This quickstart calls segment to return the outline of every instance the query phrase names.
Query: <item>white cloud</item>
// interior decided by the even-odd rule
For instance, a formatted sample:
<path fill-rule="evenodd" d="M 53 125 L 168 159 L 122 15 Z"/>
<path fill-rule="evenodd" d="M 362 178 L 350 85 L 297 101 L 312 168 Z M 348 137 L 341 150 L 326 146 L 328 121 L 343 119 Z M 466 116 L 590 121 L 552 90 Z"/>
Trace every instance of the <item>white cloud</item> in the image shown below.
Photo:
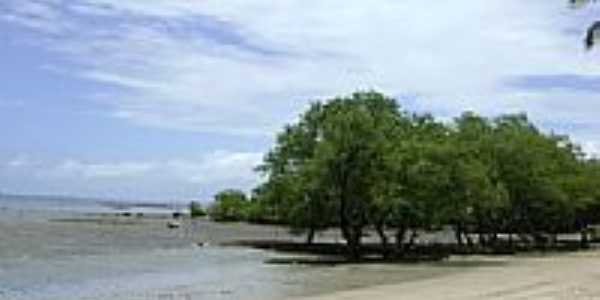
<path fill-rule="evenodd" d="M 68 2 L 53 1 L 9 0 L 7 6 L 11 7 L 5 18 L 33 23 L 52 23 L 25 26 L 47 35 L 46 25 L 57 38 L 41 41 L 42 45 L 68 58 L 78 66 L 70 74 L 118 88 L 105 93 L 101 99 L 113 107 L 113 116 L 146 126 L 237 135 L 272 135 L 282 124 L 291 120 L 310 98 L 348 93 L 359 88 L 377 88 L 394 95 L 413 94 L 421 95 L 410 107 L 429 110 L 446 117 L 467 109 L 493 114 L 526 110 L 539 122 L 559 120 L 565 123 L 577 122 L 595 124 L 598 110 L 597 93 L 549 90 L 529 90 L 505 87 L 506 80 L 517 76 L 555 74 L 598 75 L 597 55 L 581 52 L 580 36 L 564 33 L 575 28 L 583 35 L 585 23 L 593 17 L 586 11 L 567 10 L 565 0 L 485 0 L 466 0 L 427 2 L 419 0 L 383 0 L 368 2 L 357 0 L 306 1 L 214 0 L 195 1 L 183 0 L 76 0 Z M 572 129 L 572 133 L 582 142 L 595 143 L 600 140 L 597 135 Z"/>
<path fill-rule="evenodd" d="M 235 182 L 256 183 L 256 176 L 254 169 L 262 160 L 263 155 L 261 153 L 243 152 L 238 153 L 234 152 L 219 151 L 211 154 L 205 157 L 202 162 L 195 164 L 183 161 L 171 161 L 167 163 L 167 167 L 175 169 L 182 173 L 188 178 L 190 182 L 197 183 L 205 183 L 230 181 Z"/>
<path fill-rule="evenodd" d="M 493 113 L 509 110 L 533 110 L 539 104 L 518 91 L 502 88 L 504 79 L 519 75 L 568 73 L 589 74 L 596 72 L 587 56 L 581 53 L 578 37 L 563 34 L 564 28 L 571 24 L 564 1 L 473 0 L 443 1 L 432 4 L 417 0 L 396 1 L 384 0 L 373 2 L 338 0 L 323 2 L 292 0 L 273 2 L 255 0 L 207 1 L 163 0 L 150 2 L 137 0 L 81 0 L 70 3 L 61 21 L 80 23 L 81 32 L 68 32 L 62 39 L 49 42 L 46 46 L 68 56 L 80 65 L 76 76 L 123 88 L 109 96 L 115 117 L 150 126 L 230 134 L 271 134 L 293 117 L 309 98 L 347 93 L 359 88 L 377 88 L 395 95 L 406 93 L 423 95 L 417 104 L 420 108 L 444 114 L 454 114 L 464 109 Z M 571 111 L 589 110 L 585 101 L 595 95 L 585 95 Z M 91 24 L 81 17 L 107 18 L 105 27 Z M 540 96 L 552 97 L 549 91 Z M 14 13 L 22 18 L 29 14 Z"/>
<path fill-rule="evenodd" d="M 596 158 L 600 158 L 600 142 L 594 141 L 586 141 L 581 144 L 583 151 L 588 154 L 589 157 Z"/>
<path fill-rule="evenodd" d="M 21 177 L 26 174 L 26 179 L 21 178 L 21 185 L 41 190 L 30 190 L 24 192 L 53 193 L 62 193 L 66 191 L 80 195 L 96 195 L 110 198 L 127 196 L 134 197 L 145 197 L 149 199 L 160 198 L 166 195 L 185 198 L 195 195 L 208 199 L 218 191 L 227 188 L 238 188 L 249 192 L 258 182 L 258 176 L 253 170 L 262 160 L 262 153 L 247 152 L 215 151 L 206 154 L 196 159 L 179 159 L 144 161 L 88 161 L 69 159 L 53 163 L 35 163 L 26 156 L 20 156 L 7 163 L 10 168 L 3 170 L 0 175 L 9 178 L 17 174 Z"/>
<path fill-rule="evenodd" d="M 72 28 L 73 24 L 68 20 L 64 19 L 58 8 L 58 3 L 53 0 L 48 0 L 44 1 L 29 1 L 9 2 L 10 6 L 9 13 L 0 14 L 0 20 L 16 24 L 34 30 L 49 34 L 58 34 Z"/>
<path fill-rule="evenodd" d="M 253 179 L 255 174 L 253 170 L 262 160 L 262 153 L 244 152 L 216 151 L 208 154 L 197 160 L 186 160 L 178 159 L 159 161 L 135 161 L 98 163 L 85 162 L 78 160 L 68 159 L 47 170 L 40 170 L 41 176 L 52 175 L 58 177 L 93 179 L 115 179 L 134 178 L 146 176 L 159 177 L 171 177 L 192 183 L 206 183 Z M 27 163 L 21 157 L 9 163 L 14 167 L 23 166 Z"/>
<path fill-rule="evenodd" d="M 597 16 L 587 10 L 575 11 L 566 9 L 566 0 L 444 0 L 431 3 L 420 0 L 340 0 L 318 1 L 294 0 L 267 1 L 261 0 L 71 0 L 3 0 L 0 4 L 0 22 L 27 29 L 37 35 L 22 35 L 27 42 L 53 52 L 67 64 L 42 66 L 45 70 L 106 85 L 88 96 L 111 107 L 113 117 L 144 126 L 215 133 L 219 135 L 272 136 L 283 124 L 292 120 L 310 99 L 349 93 L 360 88 L 376 88 L 393 95 L 418 95 L 417 99 L 404 102 L 413 109 L 432 111 L 445 119 L 467 109 L 489 114 L 526 111 L 545 128 L 570 133 L 588 153 L 600 154 L 600 130 L 598 92 L 505 86 L 508 79 L 521 76 L 567 74 L 598 76 L 598 54 L 582 52 L 580 40 L 587 23 Z M 14 181 L 26 193 L 37 187 L 41 193 L 65 192 L 105 196 L 126 195 L 156 197 L 167 195 L 200 195 L 207 197 L 219 189 L 229 187 L 250 189 L 258 180 L 252 169 L 261 159 L 262 154 L 225 149 L 194 158 L 185 158 L 113 161 L 70 159 L 52 163 L 42 163 L 25 155 L 7 161 L 0 173 L 4 182 Z M 12 105 L 0 101 L 0 108 Z"/>
<path fill-rule="evenodd" d="M 29 156 L 21 154 L 8 161 L 6 164 L 7 167 L 14 168 L 19 168 L 34 165 L 36 164 Z"/>
<path fill-rule="evenodd" d="M 142 175 L 151 171 L 156 167 L 151 163 L 130 162 L 108 163 L 86 163 L 75 160 L 66 160 L 55 168 L 52 172 L 54 175 L 62 177 L 72 177 L 90 179 L 119 179 L 138 176 Z"/>

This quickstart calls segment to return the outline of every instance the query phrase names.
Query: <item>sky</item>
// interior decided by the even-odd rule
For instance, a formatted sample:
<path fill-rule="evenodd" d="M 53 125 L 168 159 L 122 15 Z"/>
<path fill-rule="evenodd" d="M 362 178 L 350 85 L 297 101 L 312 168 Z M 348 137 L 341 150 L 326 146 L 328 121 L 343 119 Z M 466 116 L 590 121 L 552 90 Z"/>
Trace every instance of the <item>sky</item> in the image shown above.
<path fill-rule="evenodd" d="M 63 195 L 133 200 L 158 200 L 209 199 L 219 189 L 230 188 L 250 189 L 262 179 L 253 170 L 273 144 L 274 136 L 283 125 L 294 121 L 311 100 L 349 94 L 357 90 L 375 89 L 397 98 L 405 109 L 430 113 L 447 121 L 468 109 L 488 116 L 525 111 L 544 130 L 570 135 L 590 156 L 600 154 L 600 51 L 584 52 L 582 43 L 587 24 L 600 15 L 600 4 L 581 10 L 568 9 L 567 0 L 442 0 L 433 2 L 418 0 L 331 0 L 325 1 L 281 0 L 1 0 L 0 11 L 0 191 L 7 193 Z"/>

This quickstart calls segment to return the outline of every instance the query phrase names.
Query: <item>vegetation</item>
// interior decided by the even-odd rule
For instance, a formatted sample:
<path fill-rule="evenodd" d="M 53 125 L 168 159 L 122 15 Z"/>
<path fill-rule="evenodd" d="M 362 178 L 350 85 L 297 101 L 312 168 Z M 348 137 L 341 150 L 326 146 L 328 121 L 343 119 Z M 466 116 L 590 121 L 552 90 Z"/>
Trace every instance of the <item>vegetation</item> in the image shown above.
<path fill-rule="evenodd" d="M 598 37 L 600 34 L 600 21 L 593 22 L 593 24 L 589 26 L 586 34 L 584 43 L 587 49 L 593 48 L 598 42 Z M 579 8 L 587 6 L 593 3 L 597 2 L 597 0 L 569 0 L 570 5 L 575 8 Z"/>
<path fill-rule="evenodd" d="M 190 214 L 191 217 L 194 218 L 203 217 L 207 215 L 206 211 L 204 209 L 200 203 L 195 201 L 192 201 L 189 206 Z"/>
<path fill-rule="evenodd" d="M 542 132 L 523 114 L 487 118 L 468 112 L 450 122 L 441 122 L 429 115 L 412 113 L 402 110 L 395 100 L 376 92 L 358 92 L 349 97 L 341 97 L 322 102 L 314 102 L 296 123 L 288 125 L 277 137 L 275 146 L 266 156 L 259 170 L 265 177 L 265 182 L 255 190 L 251 201 L 240 191 L 226 191 L 218 194 L 210 215 L 217 220 L 266 219 L 289 225 L 294 231 L 307 233 L 307 242 L 312 242 L 315 232 L 334 227 L 339 228 L 346 242 L 349 258 L 360 259 L 363 253 L 363 235 L 371 229 L 378 234 L 385 255 L 400 255 L 414 246 L 416 233 L 452 226 L 458 247 L 494 247 L 503 243 L 540 247 L 550 246 L 557 241 L 558 233 L 580 232 L 582 247 L 588 244 L 588 228 L 600 215 L 600 163 L 586 158 L 580 149 L 565 136 Z"/>
<path fill-rule="evenodd" d="M 214 220 L 220 222 L 234 222 L 247 220 L 250 204 L 244 192 L 239 190 L 230 189 L 219 192 L 215 197 L 214 203 L 210 208 L 208 212 L 209 216 Z"/>

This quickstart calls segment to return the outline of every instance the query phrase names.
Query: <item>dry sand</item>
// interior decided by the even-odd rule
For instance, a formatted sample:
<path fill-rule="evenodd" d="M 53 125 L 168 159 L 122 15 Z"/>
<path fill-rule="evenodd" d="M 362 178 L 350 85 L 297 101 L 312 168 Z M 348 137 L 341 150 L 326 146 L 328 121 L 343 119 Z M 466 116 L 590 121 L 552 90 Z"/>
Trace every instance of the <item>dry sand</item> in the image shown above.
<path fill-rule="evenodd" d="M 388 285 L 307 298 L 300 300 L 391 300 L 402 299 L 429 300 L 442 299 L 447 300 L 514 299 L 569 299 L 600 299 L 600 251 L 595 251 L 584 252 L 540 257 L 528 257 L 510 258 L 508 264 L 501 266 L 476 268 L 447 276 L 419 281 Z"/>

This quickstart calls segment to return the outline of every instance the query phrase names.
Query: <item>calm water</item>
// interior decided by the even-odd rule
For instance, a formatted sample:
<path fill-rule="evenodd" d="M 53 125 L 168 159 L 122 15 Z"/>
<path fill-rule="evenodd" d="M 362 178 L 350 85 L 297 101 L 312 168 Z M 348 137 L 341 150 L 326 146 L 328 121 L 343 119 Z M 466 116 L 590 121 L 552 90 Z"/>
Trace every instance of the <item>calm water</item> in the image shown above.
<path fill-rule="evenodd" d="M 267 265 L 263 261 L 278 255 L 273 253 L 239 248 L 224 248 L 215 246 L 220 242 L 237 238 L 287 238 L 283 229 L 234 224 L 222 225 L 205 221 L 185 222 L 183 228 L 172 230 L 166 228 L 167 219 L 155 217 L 131 218 L 115 217 L 111 209 L 92 201 L 49 199 L 14 199 L 0 198 L 0 299 L 22 300 L 63 299 L 162 299 L 276 299 L 330 292 L 379 284 L 399 282 L 446 275 L 462 270 L 460 266 L 449 263 L 434 265 L 374 265 L 322 267 Z M 210 243 L 207 247 L 195 246 L 200 241 Z M 93 215 L 99 211 L 103 216 Z M 146 216 L 151 213 L 151 209 L 146 211 Z"/>

